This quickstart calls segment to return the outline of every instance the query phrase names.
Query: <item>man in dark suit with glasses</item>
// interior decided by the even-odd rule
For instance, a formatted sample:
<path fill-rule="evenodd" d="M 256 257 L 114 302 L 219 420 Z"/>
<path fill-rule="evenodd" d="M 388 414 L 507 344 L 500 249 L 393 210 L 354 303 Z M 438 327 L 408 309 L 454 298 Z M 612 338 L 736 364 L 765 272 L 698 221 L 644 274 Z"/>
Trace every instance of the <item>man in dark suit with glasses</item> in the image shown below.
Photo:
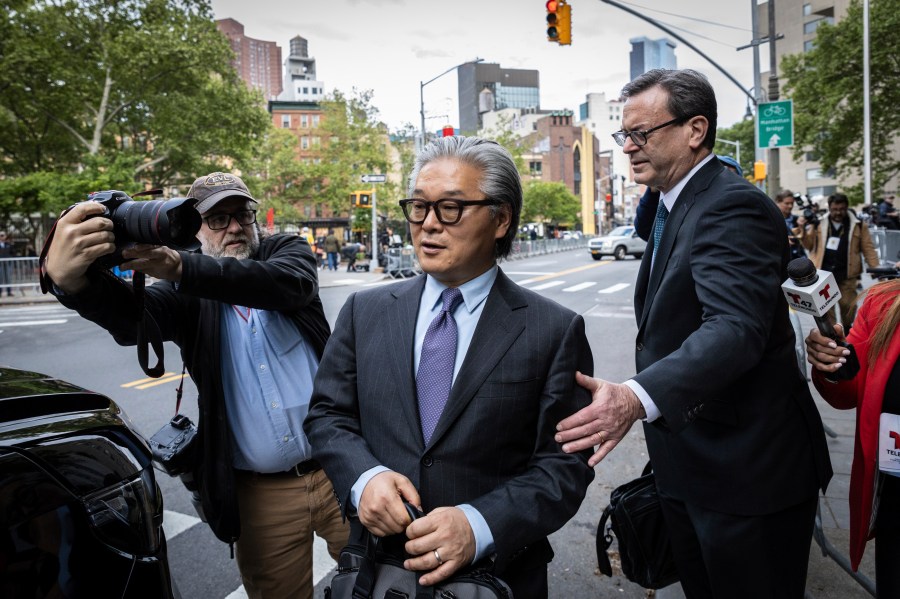
<path fill-rule="evenodd" d="M 637 419 L 644 419 L 644 432 L 681 582 L 687 598 L 803 598 L 818 490 L 826 487 L 832 472 L 821 419 L 794 356 L 794 337 L 780 284 L 787 279 L 788 245 L 781 213 L 767 197 L 747 181 L 728 172 L 713 153 L 717 112 L 715 94 L 707 79 L 695 71 L 655 69 L 642 75 L 624 87 L 623 129 L 613 136 L 629 157 L 636 181 L 660 191 L 653 231 L 637 277 L 634 302 L 638 330 L 635 346 L 637 374 L 622 385 L 582 376 L 578 382 L 593 391 L 592 405 L 561 422 L 557 439 L 567 451 L 582 451 L 601 442 L 590 463 L 596 465 L 614 448 Z"/>
<path fill-rule="evenodd" d="M 496 264 L 509 253 L 517 231 L 522 203 L 521 181 L 511 156 L 498 144 L 476 138 L 447 137 L 434 141 L 418 156 L 409 180 L 410 199 L 401 200 L 423 275 L 409 281 L 359 292 L 347 299 L 321 363 L 305 427 L 316 457 L 331 477 L 345 513 L 352 517 L 351 539 L 355 539 L 363 526 L 379 537 L 406 534 L 409 540 L 392 538 L 410 556 L 404 567 L 421 573 L 421 584 L 432 586 L 473 562 L 494 564 L 495 572 L 509 584 L 517 599 L 547 597 L 547 564 L 553 556 L 547 537 L 575 514 L 593 476 L 585 453 L 565 454 L 553 439 L 555 422 L 588 402 L 587 392 L 573 383 L 575 370 L 590 371 L 593 366 L 581 316 L 511 282 Z M 422 509 L 427 515 L 411 523 L 401 501 L 405 500 Z"/>

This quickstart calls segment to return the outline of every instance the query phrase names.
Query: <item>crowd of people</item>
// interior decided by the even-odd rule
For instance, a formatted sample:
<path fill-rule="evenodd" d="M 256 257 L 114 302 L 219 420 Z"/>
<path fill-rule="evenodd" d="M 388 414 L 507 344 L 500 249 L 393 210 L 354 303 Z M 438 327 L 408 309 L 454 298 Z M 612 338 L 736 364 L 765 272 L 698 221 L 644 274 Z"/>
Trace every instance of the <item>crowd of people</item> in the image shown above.
<path fill-rule="evenodd" d="M 772 201 L 713 153 L 717 121 L 716 95 L 706 78 L 693 70 L 649 70 L 624 87 L 622 129 L 612 136 L 630 160 L 636 182 L 648 186 L 636 226 L 649 241 L 635 283 L 635 375 L 622 383 L 597 378 L 582 316 L 510 281 L 498 262 L 509 254 L 521 222 L 522 186 L 513 158 L 496 142 L 461 136 L 436 139 L 417 154 L 402 207 L 423 276 L 351 294 L 330 331 L 318 296 L 317 247 L 336 270 L 342 242 L 331 231 L 320 243 L 306 230 L 299 235 L 263 234 L 256 222 L 257 203 L 239 176 L 219 172 L 198 178 L 190 192 L 202 217 L 199 254 L 143 244 L 125 250 L 122 266 L 159 279 L 145 290 L 144 308 L 158 324 L 164 338 L 175 342 L 198 389 L 200 447 L 194 468 L 202 514 L 218 538 L 234 547 L 248 597 L 312 597 L 311 554 L 313 532 L 326 539 L 331 556 L 368 530 L 428 587 L 468 566 L 485 565 L 510 586 L 516 599 L 548 597 L 549 536 L 576 514 L 597 469 L 637 421 L 641 422 L 682 587 L 687 598 L 801 598 L 804 591 L 818 497 L 833 475 L 822 421 L 794 354 L 794 336 L 781 287 L 790 258 L 805 251 L 855 296 L 862 256 L 871 265 L 871 240 L 839 193 L 829 198 L 829 218 L 816 225 L 791 216 L 793 193 Z M 866 359 L 857 379 L 834 386 L 816 373 L 815 385 L 836 407 L 860 407 L 860 455 L 854 460 L 852 554 L 857 566 L 866 538 L 875 534 L 879 585 L 896 595 L 898 481 L 873 461 L 873 428 L 886 412 L 900 420 L 897 329 L 900 297 L 896 283 L 868 296 L 848 339 Z M 124 346 L 137 343 L 136 300 L 130 286 L 112 282 L 94 263 L 115 248 L 112 223 L 89 201 L 61 216 L 44 266 L 58 300 L 104 328 Z M 841 346 L 810 333 L 810 362 L 823 374 L 841 367 Z M 852 323 L 856 301 L 841 305 L 841 321 Z M 881 493 L 882 506 L 869 529 L 874 493 Z M 426 514 L 412 522 L 404 501 Z"/>

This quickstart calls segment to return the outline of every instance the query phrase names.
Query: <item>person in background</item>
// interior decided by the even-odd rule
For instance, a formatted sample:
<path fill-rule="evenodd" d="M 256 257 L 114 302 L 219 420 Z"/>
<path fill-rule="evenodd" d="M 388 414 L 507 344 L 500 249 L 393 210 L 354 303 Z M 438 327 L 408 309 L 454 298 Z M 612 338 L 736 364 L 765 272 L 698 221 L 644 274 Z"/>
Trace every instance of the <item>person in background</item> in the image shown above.
<path fill-rule="evenodd" d="M 845 194 L 835 193 L 828 197 L 828 219 L 823 219 L 815 226 L 798 219 L 801 226 L 800 239 L 816 268 L 832 272 L 841 292 L 839 303 L 841 322 L 847 331 L 851 328 L 857 309 L 858 286 L 862 272 L 862 260 L 863 256 L 869 267 L 878 267 L 879 261 L 868 227 L 864 226 L 853 214 L 848 211 L 849 201 Z"/>
<path fill-rule="evenodd" d="M 5 291 L 8 297 L 13 297 L 12 287 L 7 285 L 11 282 L 12 274 L 11 264 L 5 259 L 14 257 L 14 249 L 12 243 L 8 241 L 6 231 L 0 231 L 0 297 Z"/>
<path fill-rule="evenodd" d="M 894 194 L 887 194 L 878 205 L 878 225 L 890 230 L 896 230 L 900 229 L 900 214 L 894 204 L 895 200 Z"/>
<path fill-rule="evenodd" d="M 795 201 L 795 197 L 793 192 L 789 190 L 783 190 L 775 196 L 775 202 L 784 217 L 790 248 L 791 259 L 802 257 L 806 255 L 802 244 L 799 238 L 802 233 L 802 229 L 798 222 L 798 216 L 792 214 Z"/>
<path fill-rule="evenodd" d="M 833 326 L 839 341 L 845 340 L 853 346 L 860 364 L 860 371 L 851 380 L 831 381 L 825 377 L 843 367 L 850 352 L 813 328 L 806 340 L 808 361 L 813 365 L 812 380 L 817 390 L 830 405 L 838 409 L 857 409 L 856 432 L 849 490 L 850 522 L 850 557 L 852 570 L 857 570 L 869 539 L 875 538 L 875 569 L 877 597 L 885 599 L 900 597 L 900 474 L 900 279 L 876 283 L 867 292 L 854 325 L 845 339 L 842 325 Z M 879 436 L 885 441 L 880 448 Z"/>
<path fill-rule="evenodd" d="M 219 539 L 235 547 L 238 566 L 247 595 L 254 599 L 292 597 L 312 599 L 313 534 L 322 536 L 335 560 L 349 537 L 331 483 L 315 460 L 302 427 L 319 361 L 330 332 L 319 296 L 314 257 L 306 241 L 295 235 L 273 235 L 262 239 L 256 217 L 257 202 L 239 177 L 226 173 L 214 173 L 196 179 L 189 193 L 202 217 L 200 254 L 140 243 L 123 251 L 121 269 L 141 272 L 160 280 L 145 289 L 144 308 L 158 325 L 164 341 L 174 341 L 199 392 L 198 453 L 193 475 L 199 486 L 199 512 Z M 107 330 L 121 346 L 138 344 L 137 299 L 130 283 L 123 284 L 91 265 L 114 250 L 113 222 L 99 217 L 105 208 L 96 202 L 82 202 L 60 218 L 45 264 L 53 293 L 61 303 Z"/>
<path fill-rule="evenodd" d="M 340 253 L 342 245 L 340 241 L 335 234 L 333 229 L 329 229 L 326 237 L 324 241 L 324 251 L 326 252 L 329 270 L 336 271 L 340 260 Z"/>

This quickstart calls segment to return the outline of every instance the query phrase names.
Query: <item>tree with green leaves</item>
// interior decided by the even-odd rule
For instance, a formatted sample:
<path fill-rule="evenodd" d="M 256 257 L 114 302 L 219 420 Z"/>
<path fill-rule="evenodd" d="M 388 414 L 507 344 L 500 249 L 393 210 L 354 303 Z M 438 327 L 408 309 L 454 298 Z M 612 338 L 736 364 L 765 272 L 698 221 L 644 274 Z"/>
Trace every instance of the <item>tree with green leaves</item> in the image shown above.
<path fill-rule="evenodd" d="M 818 26 L 814 47 L 808 52 L 784 57 L 780 66 L 785 78 L 784 91 L 794 102 L 794 158 L 798 159 L 811 150 L 816 155 L 823 171 L 834 168 L 841 182 L 863 179 L 863 38 L 862 7 L 859 0 L 852 0 L 844 18 L 833 26 L 825 23 Z M 873 0 L 870 4 L 869 22 L 872 180 L 873 189 L 882 189 L 890 179 L 900 174 L 900 153 L 896 149 L 896 141 L 900 132 L 900 71 L 895 39 L 900 23 L 900 12 L 896 2 Z M 853 203 L 863 200 L 861 183 L 854 187 L 844 186 Z"/>
<path fill-rule="evenodd" d="M 56 212 L 98 188 L 119 188 L 126 191 L 177 184 L 187 186 L 195 176 L 226 167 L 233 161 L 249 156 L 269 121 L 258 93 L 249 91 L 230 64 L 232 54 L 228 42 L 215 28 L 208 0 L 22 0 L 5 3 L 7 10 L 0 12 L 0 170 L 6 190 L 20 189 L 21 195 L 0 197 L 0 213 L 44 211 Z"/>
<path fill-rule="evenodd" d="M 497 126 L 482 132 L 481 136 L 496 142 L 509 151 L 520 175 L 528 174 L 527 167 L 524 157 L 527 147 L 526 139 L 514 132 L 512 126 L 513 116 L 500 115 L 498 119 Z"/>
<path fill-rule="evenodd" d="M 717 140 L 713 151 L 720 156 L 730 156 L 737 159 L 736 152 L 737 146 L 719 141 L 723 139 L 740 144 L 740 164 L 745 176 L 753 173 L 753 164 L 755 160 L 755 121 L 746 119 L 737 122 L 730 127 L 717 129 Z"/>
<path fill-rule="evenodd" d="M 569 223 L 574 224 L 580 222 L 581 203 L 579 199 L 569 191 L 565 183 L 540 181 L 534 180 L 525 183 L 523 191 L 523 205 L 521 219 L 522 223 L 536 222 L 557 225 L 563 223 Z"/>

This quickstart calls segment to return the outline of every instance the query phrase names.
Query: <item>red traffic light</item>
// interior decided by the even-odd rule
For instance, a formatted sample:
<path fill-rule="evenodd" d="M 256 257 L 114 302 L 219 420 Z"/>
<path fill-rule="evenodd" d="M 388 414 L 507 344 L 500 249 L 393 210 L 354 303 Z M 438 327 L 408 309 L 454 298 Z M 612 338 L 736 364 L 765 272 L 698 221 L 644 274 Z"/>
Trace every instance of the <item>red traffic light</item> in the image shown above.
<path fill-rule="evenodd" d="M 558 0 L 548 0 L 546 3 L 546 8 L 548 12 L 554 13 L 557 11 L 558 5 Z"/>
<path fill-rule="evenodd" d="M 559 39 L 558 20 L 559 20 L 558 13 L 560 6 L 559 0 L 548 0 L 545 5 L 547 12 L 546 18 L 547 28 L 546 32 L 548 41 L 558 43 Z"/>
<path fill-rule="evenodd" d="M 455 135 L 455 131 L 453 126 L 451 125 L 445 125 L 442 129 L 442 137 L 448 137 L 453 136 Z"/>
<path fill-rule="evenodd" d="M 612 200 L 612 195 L 609 193 L 608 192 L 605 196 L 605 201 L 607 202 L 611 202 Z"/>

